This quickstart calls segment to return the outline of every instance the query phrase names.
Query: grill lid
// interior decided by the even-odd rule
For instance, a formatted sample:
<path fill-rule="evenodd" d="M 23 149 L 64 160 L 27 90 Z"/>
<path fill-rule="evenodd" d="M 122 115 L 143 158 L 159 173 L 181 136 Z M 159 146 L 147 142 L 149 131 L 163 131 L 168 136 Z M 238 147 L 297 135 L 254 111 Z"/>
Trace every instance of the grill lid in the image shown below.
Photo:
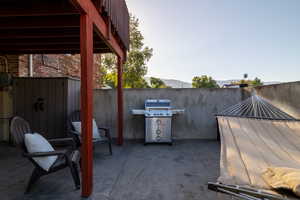
<path fill-rule="evenodd" d="M 149 99 L 145 101 L 145 109 L 170 109 L 171 107 L 171 101 L 167 99 Z"/>
<path fill-rule="evenodd" d="M 145 101 L 145 110 L 137 109 L 133 109 L 132 112 L 133 115 L 143 115 L 146 117 L 172 117 L 172 115 L 184 114 L 184 109 L 172 109 L 171 104 L 171 100 L 167 99 L 148 99 L 146 100 Z"/>

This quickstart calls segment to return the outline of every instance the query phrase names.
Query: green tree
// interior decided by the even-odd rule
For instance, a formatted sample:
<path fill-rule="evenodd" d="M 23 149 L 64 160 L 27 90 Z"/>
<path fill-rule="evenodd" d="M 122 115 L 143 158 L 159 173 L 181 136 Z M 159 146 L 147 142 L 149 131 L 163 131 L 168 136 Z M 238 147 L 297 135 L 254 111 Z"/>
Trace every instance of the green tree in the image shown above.
<path fill-rule="evenodd" d="M 123 84 L 125 88 L 148 88 L 149 86 L 147 82 L 145 81 L 144 77 L 147 73 L 148 68 L 147 67 L 147 63 L 153 55 L 153 49 L 147 46 L 143 43 L 144 38 L 139 28 L 139 20 L 135 16 L 131 15 L 130 18 L 130 46 L 126 62 L 123 67 Z M 104 84 L 114 88 L 117 86 L 117 70 L 115 66 L 117 61 L 115 56 L 112 54 L 106 54 L 101 57 L 102 69 L 104 71 L 103 76 Z"/>
<path fill-rule="evenodd" d="M 212 77 L 204 75 L 200 76 L 202 77 L 196 76 L 192 79 L 192 84 L 193 88 L 219 88 L 218 84 L 217 83 L 213 78 L 212 80 Z"/>
<path fill-rule="evenodd" d="M 259 86 L 263 85 L 263 82 L 257 77 L 252 81 L 252 85 L 255 86 Z"/>
<path fill-rule="evenodd" d="M 171 88 L 165 84 L 161 79 L 153 77 L 150 77 L 150 82 L 151 88 Z"/>
<path fill-rule="evenodd" d="M 243 84 L 248 84 L 248 85 L 253 87 L 258 86 L 264 85 L 263 84 L 263 82 L 257 77 L 253 80 L 242 80 L 234 82 L 231 83 L 236 85 Z"/>

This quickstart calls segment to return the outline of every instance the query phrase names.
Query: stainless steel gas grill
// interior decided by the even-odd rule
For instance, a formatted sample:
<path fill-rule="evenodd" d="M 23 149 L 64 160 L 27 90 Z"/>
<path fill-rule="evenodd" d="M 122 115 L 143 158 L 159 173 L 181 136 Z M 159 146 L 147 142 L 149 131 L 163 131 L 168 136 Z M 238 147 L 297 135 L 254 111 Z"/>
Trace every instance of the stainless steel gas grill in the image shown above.
<path fill-rule="evenodd" d="M 172 144 L 172 116 L 174 115 L 183 113 L 185 111 L 182 109 L 172 109 L 171 105 L 171 101 L 167 99 L 149 99 L 145 101 L 145 110 L 132 110 L 132 114 L 135 115 L 144 115 L 145 117 L 145 144 L 150 143 L 167 143 Z"/>

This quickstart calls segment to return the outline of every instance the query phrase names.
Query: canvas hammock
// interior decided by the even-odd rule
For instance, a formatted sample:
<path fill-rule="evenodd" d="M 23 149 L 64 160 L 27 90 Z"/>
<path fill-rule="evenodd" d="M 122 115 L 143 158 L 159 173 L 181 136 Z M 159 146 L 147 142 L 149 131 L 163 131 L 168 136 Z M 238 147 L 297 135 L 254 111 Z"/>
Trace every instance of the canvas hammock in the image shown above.
<path fill-rule="evenodd" d="M 282 195 L 278 198 L 278 194 L 271 189 L 278 188 L 287 188 L 285 180 L 291 185 L 295 186 L 292 190 L 300 192 L 300 121 L 294 118 L 273 105 L 269 102 L 261 97 L 255 95 L 218 113 L 217 117 L 221 142 L 220 175 L 217 183 L 209 183 L 209 188 L 211 189 L 247 199 L 284 199 Z M 274 194 L 276 196 L 269 196 Z"/>
<path fill-rule="evenodd" d="M 276 120 L 271 120 L 244 118 L 219 116 L 218 117 L 218 121 L 220 133 L 221 143 L 220 174 L 218 182 L 229 185 L 236 185 L 249 187 L 268 190 L 272 189 L 263 178 L 262 175 L 269 167 L 282 167 L 296 169 L 300 169 L 300 121 Z"/>

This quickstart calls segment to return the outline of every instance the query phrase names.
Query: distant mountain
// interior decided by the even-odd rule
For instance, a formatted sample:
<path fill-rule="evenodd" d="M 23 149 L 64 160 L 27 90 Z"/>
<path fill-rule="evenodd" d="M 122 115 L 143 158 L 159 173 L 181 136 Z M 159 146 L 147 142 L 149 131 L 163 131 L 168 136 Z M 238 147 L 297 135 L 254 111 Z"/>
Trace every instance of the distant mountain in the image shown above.
<path fill-rule="evenodd" d="M 192 88 L 192 84 L 187 82 L 182 81 L 173 79 L 163 79 L 161 78 L 162 81 L 168 86 L 174 88 Z M 145 79 L 150 85 L 150 77 L 145 77 Z"/>
<path fill-rule="evenodd" d="M 171 87 L 174 88 L 192 88 L 192 83 L 190 83 L 178 80 L 172 79 L 162 79 L 166 85 Z"/>
<path fill-rule="evenodd" d="M 165 79 L 161 78 L 161 79 L 166 85 L 171 87 L 174 88 L 192 88 L 192 83 L 182 81 L 174 79 Z M 231 80 L 218 80 L 216 81 L 219 86 L 222 87 L 227 84 L 231 84 L 233 82 L 237 82 L 241 80 L 239 79 L 233 79 Z M 272 82 L 264 82 L 264 85 L 278 84 L 282 82 L 274 81 Z M 150 85 L 150 77 L 145 77 L 145 79 Z"/>
<path fill-rule="evenodd" d="M 216 81 L 219 86 L 222 87 L 225 85 L 231 84 L 233 82 L 237 82 L 241 80 L 237 79 L 233 79 L 231 80 L 218 80 Z"/>

